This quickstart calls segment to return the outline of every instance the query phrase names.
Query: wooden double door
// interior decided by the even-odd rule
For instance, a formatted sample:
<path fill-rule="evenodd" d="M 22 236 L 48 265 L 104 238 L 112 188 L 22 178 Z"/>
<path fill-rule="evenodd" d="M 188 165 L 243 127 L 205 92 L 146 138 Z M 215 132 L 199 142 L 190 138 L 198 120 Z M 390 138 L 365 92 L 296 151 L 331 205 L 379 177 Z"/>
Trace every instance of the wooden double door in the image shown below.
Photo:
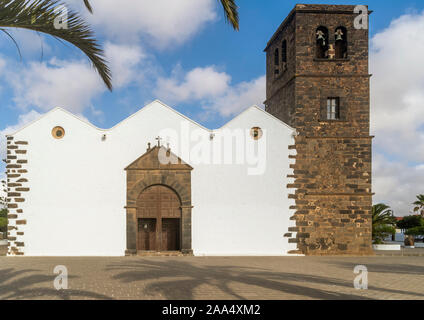
<path fill-rule="evenodd" d="M 141 193 L 137 201 L 137 251 L 177 251 L 181 249 L 181 204 L 178 195 L 171 189 L 165 186 L 157 185 L 148 188 Z"/>

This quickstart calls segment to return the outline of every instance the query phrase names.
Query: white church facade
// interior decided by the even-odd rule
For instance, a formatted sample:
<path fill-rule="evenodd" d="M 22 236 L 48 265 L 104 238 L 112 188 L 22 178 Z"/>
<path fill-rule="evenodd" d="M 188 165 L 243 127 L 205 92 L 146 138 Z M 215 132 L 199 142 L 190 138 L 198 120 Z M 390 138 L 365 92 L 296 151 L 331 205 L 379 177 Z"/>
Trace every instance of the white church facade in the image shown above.
<path fill-rule="evenodd" d="M 368 28 L 357 28 L 357 7 L 352 5 L 297 4 L 266 45 L 266 92 L 265 111 L 257 107 L 250 107 L 218 130 L 208 130 L 159 101 L 155 101 L 109 130 L 99 129 L 60 108 L 54 109 L 35 122 L 7 137 L 7 183 L 9 204 L 8 254 L 32 256 L 115 256 L 171 252 L 200 256 L 209 255 L 372 255 L 372 139 L 370 132 L 370 89 Z M 371 13 L 366 6 L 362 6 L 366 18 Z"/>
<path fill-rule="evenodd" d="M 100 129 L 60 108 L 53 109 L 38 120 L 7 137 L 7 171 L 9 202 L 9 255 L 42 256 L 118 256 L 169 251 L 198 255 L 285 255 L 296 248 L 296 244 L 289 243 L 288 229 L 295 226 L 288 189 L 292 149 L 288 147 L 294 143 L 295 130 L 258 107 L 250 107 L 220 129 L 208 130 L 159 101 L 155 101 L 109 130 Z"/>

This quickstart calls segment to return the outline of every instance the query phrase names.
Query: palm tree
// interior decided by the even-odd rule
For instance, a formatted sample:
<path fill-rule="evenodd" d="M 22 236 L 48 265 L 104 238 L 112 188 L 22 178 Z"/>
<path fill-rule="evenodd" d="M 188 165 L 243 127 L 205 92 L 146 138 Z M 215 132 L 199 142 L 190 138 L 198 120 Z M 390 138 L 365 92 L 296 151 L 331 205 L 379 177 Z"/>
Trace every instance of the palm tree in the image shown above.
<path fill-rule="evenodd" d="M 0 0 L 0 30 L 8 36 L 17 45 L 15 41 L 8 31 L 11 28 L 20 28 L 42 33 L 52 36 L 60 41 L 63 40 L 70 43 L 80 49 L 90 60 L 109 90 L 112 90 L 111 72 L 104 57 L 104 52 L 94 37 L 94 33 L 82 18 L 76 13 L 68 9 L 66 14 L 61 10 L 56 9 L 65 5 L 57 0 Z M 57 28 L 57 21 L 64 21 L 65 18 L 67 23 L 67 28 Z M 88 0 L 84 2 L 89 6 Z"/>
<path fill-rule="evenodd" d="M 372 207 L 372 238 L 375 244 L 381 244 L 388 235 L 392 235 L 397 231 L 395 230 L 396 220 L 394 217 L 393 212 L 390 207 L 384 204 L 377 204 Z"/>
<path fill-rule="evenodd" d="M 20 55 L 19 47 L 14 39 L 8 31 L 11 28 L 19 28 L 26 29 L 50 35 L 59 40 L 63 40 L 72 44 L 81 50 L 90 60 L 109 90 L 112 90 L 111 72 L 104 57 L 104 53 L 101 47 L 95 38 L 92 30 L 78 14 L 72 11 L 67 11 L 67 16 L 60 10 L 55 10 L 64 4 L 57 0 L 0 0 L 0 31 L 6 34 L 14 43 L 17 47 Z M 234 0 L 220 0 L 224 10 L 226 19 L 232 25 L 235 30 L 239 30 L 239 23 L 238 8 Z M 57 28 L 55 22 L 66 18 L 67 24 L 67 28 Z M 92 14 L 93 10 L 89 0 L 83 0 L 86 7 Z"/>
<path fill-rule="evenodd" d="M 235 0 L 219 0 L 221 3 L 223 7 L 226 19 L 232 26 L 235 30 L 239 30 L 239 24 L 238 7 L 236 4 Z M 85 5 L 92 14 L 93 10 L 89 1 L 90 0 L 83 0 Z"/>
<path fill-rule="evenodd" d="M 414 212 L 419 212 L 419 210 L 424 217 L 424 195 L 422 194 L 420 195 L 418 195 L 417 198 L 418 200 L 413 203 L 413 205 L 417 206 L 414 208 Z"/>

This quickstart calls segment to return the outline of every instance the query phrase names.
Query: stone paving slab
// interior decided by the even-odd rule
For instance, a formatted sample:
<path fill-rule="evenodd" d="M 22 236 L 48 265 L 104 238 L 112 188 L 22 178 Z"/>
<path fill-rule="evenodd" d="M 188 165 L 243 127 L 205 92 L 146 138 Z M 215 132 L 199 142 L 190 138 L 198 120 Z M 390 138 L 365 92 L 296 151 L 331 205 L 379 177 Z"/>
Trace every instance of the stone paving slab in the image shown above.
<path fill-rule="evenodd" d="M 373 257 L 119 257 L 115 258 L 99 257 L 84 258 L 60 257 L 0 257 L 0 299 L 193 299 L 243 299 L 276 300 L 291 299 L 335 299 L 339 300 L 354 299 L 424 299 L 424 257 Z M 355 290 L 352 283 L 356 275 L 353 271 L 356 265 L 365 265 L 369 272 L 368 276 L 369 284 L 368 290 Z M 53 285 L 56 275 L 53 271 L 57 265 L 66 265 L 69 275 L 68 290 L 57 291 Z"/>
<path fill-rule="evenodd" d="M 4 256 L 6 255 L 8 250 L 8 246 L 6 245 L 0 245 L 0 256 Z"/>
<path fill-rule="evenodd" d="M 424 257 L 424 248 L 416 248 L 412 249 L 406 248 L 401 248 L 401 250 L 395 251 L 393 251 L 375 250 L 375 254 L 379 256 L 417 256 Z"/>

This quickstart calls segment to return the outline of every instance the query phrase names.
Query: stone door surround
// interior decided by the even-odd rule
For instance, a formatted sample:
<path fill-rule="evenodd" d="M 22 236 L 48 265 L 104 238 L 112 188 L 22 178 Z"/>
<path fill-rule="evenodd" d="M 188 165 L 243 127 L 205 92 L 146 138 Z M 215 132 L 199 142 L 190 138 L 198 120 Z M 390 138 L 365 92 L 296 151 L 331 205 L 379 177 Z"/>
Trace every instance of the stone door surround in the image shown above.
<path fill-rule="evenodd" d="M 141 193 L 150 186 L 159 185 L 165 186 L 173 190 L 179 196 L 181 203 L 181 251 L 185 254 L 192 254 L 192 211 L 191 188 L 191 172 L 193 168 L 178 157 L 169 150 L 163 147 L 156 146 L 147 149 L 146 153 L 125 168 L 127 175 L 127 201 L 126 205 L 127 225 L 127 248 L 125 254 L 130 255 L 137 254 L 137 200 Z M 166 153 L 171 161 L 168 163 L 161 163 L 164 161 L 159 161 L 159 155 Z"/>

